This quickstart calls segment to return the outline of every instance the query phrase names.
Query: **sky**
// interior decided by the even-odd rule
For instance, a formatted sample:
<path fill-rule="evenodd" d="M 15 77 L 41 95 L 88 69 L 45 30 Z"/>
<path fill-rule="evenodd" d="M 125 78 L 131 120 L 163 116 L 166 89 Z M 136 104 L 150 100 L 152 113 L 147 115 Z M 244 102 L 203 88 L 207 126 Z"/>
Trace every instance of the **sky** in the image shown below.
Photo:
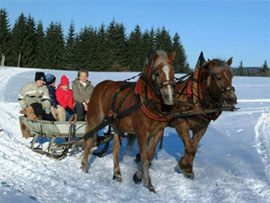
<path fill-rule="evenodd" d="M 126 34 L 128 34 L 134 29 L 137 24 L 144 30 L 153 28 L 155 29 L 165 27 L 173 37 L 176 32 L 179 34 L 186 53 L 188 62 L 193 69 L 202 50 L 206 59 L 219 58 L 226 60 L 233 56 L 233 67 L 237 67 L 242 60 L 244 66 L 262 66 L 266 59 L 269 66 L 270 64 L 270 0 L 215 0 L 143 0 L 48 0 L 0 0 L 0 7 L 6 9 L 9 16 L 10 24 L 13 25 L 15 21 L 22 12 L 27 16 L 30 15 L 37 21 L 41 20 L 45 28 L 53 21 L 60 22 L 63 26 L 66 35 L 69 25 L 73 20 L 77 33 L 85 26 L 91 25 L 98 28 L 103 22 L 107 27 L 114 18 L 117 23 L 123 23 L 126 29 Z"/>

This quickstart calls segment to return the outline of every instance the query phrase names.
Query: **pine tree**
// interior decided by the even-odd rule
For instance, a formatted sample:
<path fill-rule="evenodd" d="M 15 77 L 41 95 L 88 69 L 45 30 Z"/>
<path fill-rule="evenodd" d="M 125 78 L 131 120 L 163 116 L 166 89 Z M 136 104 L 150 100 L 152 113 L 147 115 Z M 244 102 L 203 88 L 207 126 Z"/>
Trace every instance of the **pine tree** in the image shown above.
<path fill-rule="evenodd" d="M 139 71 L 143 69 L 144 56 L 142 55 L 144 54 L 142 48 L 142 34 L 139 25 L 136 25 L 135 30 L 130 33 L 128 41 L 128 60 L 129 64 L 128 65 L 132 71 Z"/>
<path fill-rule="evenodd" d="M 108 45 L 106 35 L 105 25 L 103 24 L 101 24 L 101 26 L 98 31 L 97 36 L 97 69 L 95 70 L 100 71 L 106 71 L 106 70 L 109 66 L 109 58 Z"/>
<path fill-rule="evenodd" d="M 56 23 L 52 22 L 49 26 L 46 31 L 45 42 L 45 58 L 46 58 L 44 66 L 47 68 L 58 69 L 62 69 L 64 64 L 64 40 L 62 27 L 60 23 Z"/>
<path fill-rule="evenodd" d="M 27 19 L 23 13 L 22 13 L 17 20 L 12 31 L 12 39 L 11 43 L 12 55 L 12 65 L 14 66 L 27 67 L 35 67 L 36 65 L 35 55 L 36 37 L 36 31 L 34 19 L 30 16 L 29 15 Z"/>
<path fill-rule="evenodd" d="M 183 73 L 187 73 L 190 72 L 189 64 L 187 62 L 187 58 L 185 54 L 185 51 L 181 43 L 180 42 L 180 38 L 178 34 L 179 33 L 176 33 L 173 38 L 173 42 L 172 49 L 174 51 L 176 51 L 176 55 L 175 59 L 173 63 L 175 68 L 175 72 Z"/>
<path fill-rule="evenodd" d="M 264 76 L 270 76 L 270 72 L 269 68 L 267 64 L 267 61 L 265 60 L 263 65 L 261 69 L 261 74 Z"/>
<path fill-rule="evenodd" d="M 85 27 L 79 34 L 79 36 L 77 40 L 76 49 L 75 47 L 76 51 L 77 64 L 78 68 L 84 68 L 90 71 L 95 71 L 98 67 L 96 63 L 98 57 L 97 52 L 97 31 L 92 27 Z"/>
<path fill-rule="evenodd" d="M 29 15 L 26 21 L 26 33 L 24 54 L 24 58 L 23 63 L 24 67 L 36 67 L 35 51 L 36 45 L 36 31 L 35 22 L 33 18 Z"/>
<path fill-rule="evenodd" d="M 168 53 L 170 53 L 172 50 L 172 45 L 171 38 L 169 33 L 165 28 L 164 26 L 161 31 L 159 28 L 156 33 L 155 38 L 156 50 L 163 50 Z"/>
<path fill-rule="evenodd" d="M 150 54 L 154 53 L 154 32 L 153 27 L 150 32 L 146 31 L 143 33 L 142 40 L 142 45 L 143 45 L 141 49 L 142 49 L 142 55 L 143 63 L 140 65 L 142 65 L 140 71 L 142 70 L 144 65 L 146 65 L 145 63 L 147 62 L 148 58 L 150 55 Z"/>
<path fill-rule="evenodd" d="M 109 68 L 112 68 L 113 65 L 117 67 L 117 66 L 121 66 L 122 67 L 126 65 L 128 65 L 127 56 L 127 49 L 126 40 L 125 29 L 123 25 L 124 24 L 119 24 L 115 23 L 115 20 L 113 20 L 108 28 L 106 32 L 107 34 L 107 45 L 109 54 L 109 58 L 108 62 Z"/>
<path fill-rule="evenodd" d="M 244 75 L 243 65 L 243 61 L 240 61 L 240 64 L 238 68 L 239 70 L 239 75 L 242 76 Z"/>
<path fill-rule="evenodd" d="M 0 9 L 0 62 L 1 60 L 0 65 L 12 65 L 10 64 L 11 56 L 11 51 L 10 47 L 11 39 L 10 26 L 7 13 L 5 9 Z"/>
<path fill-rule="evenodd" d="M 36 43 L 35 53 L 36 59 L 36 67 L 39 68 L 45 68 L 45 62 L 46 64 L 45 58 L 46 54 L 45 47 L 45 34 L 43 29 L 43 25 L 41 21 L 39 21 L 37 26 Z"/>
<path fill-rule="evenodd" d="M 68 38 L 67 36 L 65 51 L 65 68 L 71 70 L 73 67 L 74 69 L 75 61 L 75 55 L 74 51 L 75 43 L 75 27 L 73 22 L 71 22 L 69 29 Z"/>
<path fill-rule="evenodd" d="M 13 50 L 12 59 L 12 65 L 14 66 L 18 66 L 22 67 L 25 65 L 24 62 L 24 57 L 26 45 L 26 41 L 25 41 L 27 33 L 26 28 L 26 24 L 27 20 L 23 13 L 22 13 L 16 21 L 12 31 L 12 44 L 11 49 Z"/>

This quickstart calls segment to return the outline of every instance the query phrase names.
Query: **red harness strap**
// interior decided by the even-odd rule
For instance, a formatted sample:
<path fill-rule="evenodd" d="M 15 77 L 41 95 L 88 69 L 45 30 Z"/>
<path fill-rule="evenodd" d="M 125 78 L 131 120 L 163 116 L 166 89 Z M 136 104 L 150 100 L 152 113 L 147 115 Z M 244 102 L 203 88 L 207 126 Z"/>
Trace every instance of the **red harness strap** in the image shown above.
<path fill-rule="evenodd" d="M 144 105 L 141 105 L 141 110 L 149 117 L 154 120 L 158 121 L 162 121 L 163 122 L 167 121 L 167 119 L 162 117 L 161 118 L 156 116 L 156 115 L 153 114 L 149 111 L 147 109 Z"/>
<path fill-rule="evenodd" d="M 188 86 L 187 89 L 188 93 L 188 97 L 190 97 L 191 99 L 192 95 L 192 87 L 191 89 L 192 84 L 192 80 L 191 78 L 188 82 Z"/>
<path fill-rule="evenodd" d="M 208 114 L 204 116 L 202 115 L 197 115 L 198 118 L 205 120 L 215 120 L 219 117 L 220 113 L 218 112 L 219 113 L 212 114 Z M 188 82 L 187 91 L 188 97 L 191 98 L 193 97 L 192 84 L 192 80 L 191 78 Z M 201 91 L 201 87 L 199 83 L 200 98 L 201 100 L 203 99 Z"/>
<path fill-rule="evenodd" d="M 141 109 L 145 114 L 146 115 L 150 118 L 157 121 L 161 121 L 163 122 L 167 121 L 167 119 L 162 117 L 159 117 L 150 112 L 145 106 L 143 103 L 140 108 L 141 108 Z M 135 94 L 138 95 L 142 94 L 141 93 L 141 80 L 143 79 L 139 78 L 136 84 L 135 90 Z M 150 91 L 150 88 L 148 84 L 147 86 L 147 94 L 149 99 L 153 99 L 152 98 Z"/>
<path fill-rule="evenodd" d="M 136 84 L 135 91 L 136 94 L 139 95 L 140 95 L 141 80 L 143 79 L 139 78 Z M 147 94 L 149 99 L 152 99 L 152 96 L 150 90 L 149 85 L 147 85 Z"/>
<path fill-rule="evenodd" d="M 192 87 L 192 80 L 191 78 L 188 82 L 187 91 L 188 91 L 187 94 L 188 92 L 188 97 L 192 98 L 193 94 Z M 199 83 L 200 100 L 201 99 L 202 100 L 203 99 L 201 91 L 201 87 Z"/>

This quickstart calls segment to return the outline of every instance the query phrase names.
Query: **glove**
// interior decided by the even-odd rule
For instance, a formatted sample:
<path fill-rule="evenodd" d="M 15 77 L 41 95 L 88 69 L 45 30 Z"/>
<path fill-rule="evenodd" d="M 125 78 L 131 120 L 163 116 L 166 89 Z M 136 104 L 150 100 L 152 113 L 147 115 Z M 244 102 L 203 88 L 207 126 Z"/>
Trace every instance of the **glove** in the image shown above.
<path fill-rule="evenodd" d="M 73 114 L 73 110 L 71 108 L 67 107 L 65 109 L 69 114 Z"/>
<path fill-rule="evenodd" d="M 50 109 L 45 109 L 46 114 L 50 114 Z"/>

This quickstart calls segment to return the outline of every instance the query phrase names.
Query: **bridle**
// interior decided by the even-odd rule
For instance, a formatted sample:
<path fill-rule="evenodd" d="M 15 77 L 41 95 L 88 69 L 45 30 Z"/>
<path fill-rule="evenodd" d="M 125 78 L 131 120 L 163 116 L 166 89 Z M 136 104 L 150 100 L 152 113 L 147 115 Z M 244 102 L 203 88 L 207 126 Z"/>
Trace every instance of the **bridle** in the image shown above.
<path fill-rule="evenodd" d="M 156 75 L 156 67 L 153 68 L 153 63 L 152 61 L 148 67 L 147 76 L 147 77 L 143 75 L 142 76 L 143 78 L 149 85 L 157 95 L 161 95 L 161 89 L 165 86 L 171 85 L 174 86 L 175 84 L 174 78 L 173 80 L 167 80 L 159 83 L 155 83 L 155 84 L 154 86 L 151 82 L 151 79 L 152 75 Z"/>
<path fill-rule="evenodd" d="M 216 75 L 214 75 L 215 77 L 214 76 L 216 84 L 219 89 L 218 91 L 220 95 L 221 94 L 229 91 L 231 91 L 235 92 L 235 90 L 234 86 L 221 87 L 219 83 Z M 226 75 L 226 71 L 229 69 L 225 68 L 219 72 L 224 72 Z"/>

